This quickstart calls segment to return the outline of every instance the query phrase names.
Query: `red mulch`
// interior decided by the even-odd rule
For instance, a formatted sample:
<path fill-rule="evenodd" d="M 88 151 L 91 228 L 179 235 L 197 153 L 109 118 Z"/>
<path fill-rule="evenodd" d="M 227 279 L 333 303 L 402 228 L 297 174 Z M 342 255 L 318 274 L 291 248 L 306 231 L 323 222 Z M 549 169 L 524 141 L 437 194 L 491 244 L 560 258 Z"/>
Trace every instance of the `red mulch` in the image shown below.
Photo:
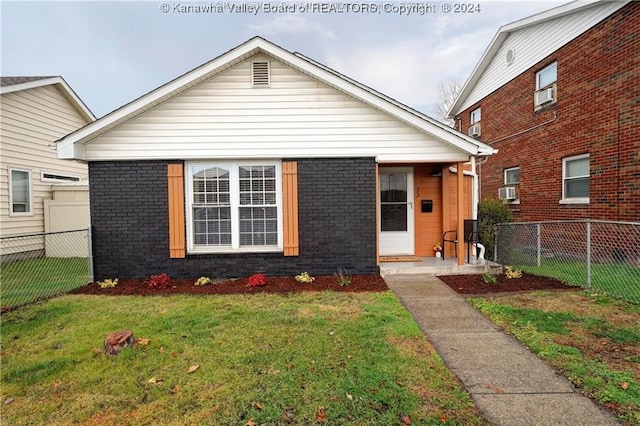
<path fill-rule="evenodd" d="M 171 281 L 171 287 L 166 289 L 148 289 L 144 279 L 121 280 L 116 287 L 101 289 L 98 284 L 92 283 L 71 291 L 72 294 L 117 295 L 169 295 L 178 293 L 183 294 L 240 294 L 273 293 L 284 294 L 292 292 L 332 290 L 338 292 L 376 292 L 385 291 L 389 289 L 383 278 L 378 275 L 353 275 L 350 286 L 341 286 L 333 276 L 316 276 L 312 283 L 298 283 L 294 277 L 269 277 L 266 286 L 248 287 L 248 278 L 243 278 L 223 281 L 219 283 L 202 286 L 195 286 L 194 283 L 197 278 L 177 279 Z"/>
<path fill-rule="evenodd" d="M 542 290 L 560 290 L 577 289 L 578 287 L 569 285 L 563 282 L 553 278 L 539 276 L 527 274 L 523 272 L 521 278 L 516 278 L 508 279 L 503 273 L 496 276 L 497 280 L 496 283 L 490 284 L 485 283 L 482 275 L 443 275 L 437 277 L 458 293 L 466 295 L 479 295 L 520 292 Z"/>

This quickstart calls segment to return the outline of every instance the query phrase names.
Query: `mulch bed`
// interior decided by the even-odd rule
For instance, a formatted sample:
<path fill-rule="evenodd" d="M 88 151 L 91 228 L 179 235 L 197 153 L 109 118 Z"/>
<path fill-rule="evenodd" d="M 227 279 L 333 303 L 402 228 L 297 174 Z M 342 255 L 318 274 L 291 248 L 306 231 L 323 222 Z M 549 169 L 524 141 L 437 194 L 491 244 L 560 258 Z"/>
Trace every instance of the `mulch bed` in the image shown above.
<path fill-rule="evenodd" d="M 203 286 L 195 286 L 194 283 L 197 278 L 177 279 L 171 279 L 171 287 L 164 289 L 149 289 L 144 279 L 121 280 L 116 287 L 101 289 L 98 284 L 92 283 L 69 292 L 75 294 L 114 295 L 155 295 L 188 294 L 242 294 L 271 293 L 284 294 L 293 292 L 330 290 L 338 292 L 377 292 L 390 290 L 382 277 L 378 275 L 352 275 L 351 284 L 347 286 L 341 286 L 333 276 L 316 276 L 312 283 L 298 283 L 294 277 L 268 277 L 267 284 L 263 286 L 253 287 L 248 287 L 248 278 L 230 279 L 214 284 L 210 284 Z"/>
<path fill-rule="evenodd" d="M 116 287 L 101 289 L 97 283 L 92 283 L 69 292 L 75 294 L 112 295 L 160 295 L 183 294 L 246 294 L 267 293 L 284 294 L 296 292 L 329 290 L 339 292 L 377 292 L 390 290 L 382 277 L 378 275 L 353 275 L 350 286 L 341 286 L 333 276 L 316 276 L 312 283 L 298 283 L 294 277 L 268 277 L 267 285 L 255 287 L 248 287 L 248 278 L 230 279 L 213 284 L 202 286 L 194 286 L 195 278 L 172 279 L 170 288 L 163 289 L 149 289 L 144 279 L 137 279 L 121 280 Z M 497 275 L 497 282 L 493 284 L 485 284 L 482 275 L 469 274 L 465 275 L 443 275 L 437 277 L 461 295 L 480 295 L 509 293 L 542 290 L 558 290 L 577 289 L 556 279 L 523 273 L 522 278 L 508 280 L 504 274 Z"/>
<path fill-rule="evenodd" d="M 579 289 L 579 287 L 569 285 L 563 282 L 553 278 L 539 276 L 527 274 L 523 272 L 521 278 L 508 279 L 503 273 L 496 276 L 497 280 L 496 283 L 488 284 L 484 282 L 482 275 L 442 275 L 437 277 L 454 290 L 460 294 L 467 295 L 482 295 L 544 290 L 572 290 Z"/>

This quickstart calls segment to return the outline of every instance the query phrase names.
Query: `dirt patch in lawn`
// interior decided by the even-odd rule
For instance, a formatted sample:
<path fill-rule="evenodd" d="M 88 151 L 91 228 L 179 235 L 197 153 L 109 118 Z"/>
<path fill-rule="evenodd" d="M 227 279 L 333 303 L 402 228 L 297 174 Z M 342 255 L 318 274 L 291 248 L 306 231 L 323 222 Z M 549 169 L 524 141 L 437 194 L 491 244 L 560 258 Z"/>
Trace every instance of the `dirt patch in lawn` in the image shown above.
<path fill-rule="evenodd" d="M 91 283 L 70 292 L 74 294 L 129 295 L 155 295 L 188 294 L 239 294 L 272 293 L 286 294 L 291 292 L 314 291 L 322 291 L 329 290 L 339 292 L 376 292 L 390 290 L 382 277 L 378 275 L 352 275 L 351 284 L 346 286 L 340 285 L 334 276 L 316 276 L 314 281 L 310 283 L 298 283 L 294 277 L 268 277 L 266 285 L 255 287 L 248 286 L 248 278 L 230 279 L 222 280 L 202 286 L 195 286 L 196 278 L 172 279 L 168 288 L 164 289 L 149 289 L 145 279 L 139 279 L 121 280 L 116 287 L 102 289 L 97 283 Z"/>
<path fill-rule="evenodd" d="M 569 285 L 563 282 L 553 278 L 539 276 L 527 274 L 523 272 L 521 278 L 515 278 L 509 279 L 503 274 L 496 275 L 496 283 L 485 283 L 482 275 L 477 274 L 455 275 L 442 275 L 437 277 L 441 280 L 455 291 L 466 296 L 522 292 L 545 290 L 563 290 L 578 289 L 579 287 Z"/>

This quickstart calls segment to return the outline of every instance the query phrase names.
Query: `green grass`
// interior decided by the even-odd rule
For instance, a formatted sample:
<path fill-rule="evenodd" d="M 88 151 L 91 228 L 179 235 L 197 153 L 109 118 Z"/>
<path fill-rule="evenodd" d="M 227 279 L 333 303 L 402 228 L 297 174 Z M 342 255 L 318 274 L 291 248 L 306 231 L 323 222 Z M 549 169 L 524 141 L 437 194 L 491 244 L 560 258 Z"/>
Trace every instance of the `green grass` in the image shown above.
<path fill-rule="evenodd" d="M 6 307 L 16 307 L 74 289 L 89 282 L 87 258 L 75 258 L 42 258 L 11 262 L 0 266 L 0 305 Z"/>
<path fill-rule="evenodd" d="M 396 425 L 405 414 L 416 424 L 485 424 L 470 399 L 392 293 L 340 293 L 325 292 L 287 295 L 261 295 L 138 297 L 65 296 L 14 311 L 2 316 L 2 345 L 1 400 L 14 399 L 3 407 L 3 420 L 9 424 L 183 424 L 246 425 L 251 419 L 258 424 L 315 424 L 318 407 L 325 407 L 326 424 L 355 425 Z M 117 356 L 106 355 L 101 351 L 105 334 L 124 328 L 132 328 L 136 336 L 150 339 L 149 344 L 126 349 Z M 186 372 L 192 365 L 201 366 L 193 373 Z"/>
<path fill-rule="evenodd" d="M 487 299 L 469 299 L 469 301 L 497 324 L 504 328 L 538 355 L 565 373 L 568 379 L 583 389 L 584 393 L 604 405 L 613 404 L 622 421 L 630 425 L 640 425 L 640 382 L 638 378 L 640 359 L 636 354 L 640 353 L 640 323 L 634 319 L 640 317 L 640 307 L 600 294 L 554 294 L 541 292 L 528 296 L 515 296 L 511 298 Z M 619 318 L 621 324 L 615 324 Z M 529 307 L 536 305 L 540 308 Z"/>
<path fill-rule="evenodd" d="M 634 267 L 629 265 L 611 264 L 602 264 L 592 263 L 591 286 L 628 301 L 640 303 L 640 267 Z M 587 282 L 586 266 L 584 262 L 576 262 L 562 261 L 555 259 L 543 259 L 541 267 L 526 265 L 513 265 L 517 268 L 531 274 L 556 278 L 567 283 L 585 287 Z"/>

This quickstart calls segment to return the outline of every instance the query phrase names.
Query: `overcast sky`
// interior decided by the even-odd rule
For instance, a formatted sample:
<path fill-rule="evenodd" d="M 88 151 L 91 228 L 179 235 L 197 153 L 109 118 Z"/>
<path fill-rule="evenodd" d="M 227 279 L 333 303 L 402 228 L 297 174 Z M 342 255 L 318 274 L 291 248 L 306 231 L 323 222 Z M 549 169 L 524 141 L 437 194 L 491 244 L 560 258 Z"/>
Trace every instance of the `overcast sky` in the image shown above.
<path fill-rule="evenodd" d="M 292 52 L 299 52 L 416 109 L 434 116 L 433 104 L 437 101 L 437 84 L 451 76 L 464 82 L 500 26 L 565 3 L 551 0 L 474 2 L 473 13 L 444 12 L 449 7 L 456 7 L 456 2 L 380 2 L 376 13 L 363 12 L 368 2 L 267 2 L 166 1 L 116 2 L 14 2 L 1 0 L 1 75 L 9 76 L 62 75 L 96 116 L 100 117 L 180 75 L 212 59 L 255 36 L 261 36 Z M 200 13 L 183 11 L 183 7 L 194 5 L 221 7 L 222 11 Z M 241 7 L 250 4 L 258 13 L 231 11 L 231 6 Z M 400 5 L 407 6 L 420 5 L 407 13 L 400 13 Z M 272 11 L 275 6 L 288 8 L 287 12 L 279 13 Z M 331 8 L 349 10 L 346 14 L 330 10 Z M 314 12 L 301 12 L 305 4 Z"/>

